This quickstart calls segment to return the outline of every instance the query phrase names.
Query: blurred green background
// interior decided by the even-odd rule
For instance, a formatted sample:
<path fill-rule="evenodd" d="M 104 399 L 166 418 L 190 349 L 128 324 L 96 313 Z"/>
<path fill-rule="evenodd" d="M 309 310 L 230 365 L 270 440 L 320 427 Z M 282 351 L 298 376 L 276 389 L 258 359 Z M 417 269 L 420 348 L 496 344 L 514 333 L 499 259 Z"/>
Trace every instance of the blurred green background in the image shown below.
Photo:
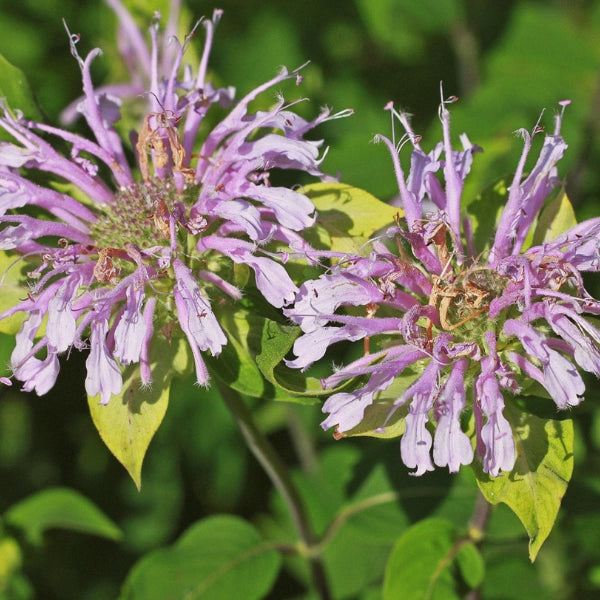
<path fill-rule="evenodd" d="M 465 194 L 472 196 L 495 179 L 513 172 L 522 144 L 512 133 L 522 127 L 531 129 L 545 107 L 543 122 L 549 130 L 558 100 L 570 99 L 562 132 L 570 148 L 559 167 L 580 219 L 599 213 L 600 1 L 376 0 L 259 0 L 226 0 L 216 5 L 226 11 L 215 36 L 211 67 L 219 81 L 236 87 L 240 95 L 271 77 L 282 63 L 293 69 L 310 59 L 299 94 L 311 98 L 301 106 L 305 116 L 315 115 L 320 105 L 355 109 L 354 117 L 325 124 L 319 132 L 331 147 L 324 168 L 386 200 L 396 195 L 396 185 L 387 150 L 370 142 L 376 133 L 391 134 L 389 114 L 381 109 L 389 101 L 413 114 L 414 129 L 425 136 L 423 146 L 428 149 L 441 138 L 437 112 L 440 80 L 447 95 L 456 94 L 461 100 L 452 107 L 454 139 L 463 131 L 486 152 L 477 155 Z M 28 548 L 26 571 L 42 600 L 102 600 L 115 597 L 128 570 L 141 554 L 173 540 L 191 522 L 213 512 L 233 512 L 253 519 L 265 510 L 270 487 L 267 478 L 246 451 L 238 432 L 218 398 L 185 382 L 175 384 L 167 417 L 147 455 L 141 493 L 103 446 L 89 418 L 83 389 L 82 356 L 72 353 L 53 392 L 42 398 L 20 394 L 13 387 L 0 390 L 0 512 L 34 491 L 53 485 L 67 485 L 88 496 L 125 530 L 124 542 L 117 543 L 59 531 L 48 532 L 43 548 Z M 600 416 L 597 380 L 589 381 L 587 403 L 573 411 L 578 431 L 576 470 L 556 528 L 533 567 L 528 562 L 523 531 L 514 526 L 509 535 L 511 558 L 493 542 L 486 555 L 490 568 L 485 598 L 528 598 L 534 589 L 536 598 L 600 598 L 600 512 Z M 101 45 L 107 52 L 95 62 L 94 76 L 97 83 L 122 75 L 115 63 L 114 16 L 101 1 L 80 3 L 74 0 L 0 0 L 0 53 L 26 73 L 49 123 L 56 123 L 61 110 L 81 93 L 79 68 L 70 54 L 62 17 L 73 32 L 81 33 L 80 53 Z M 292 465 L 297 461 L 294 447 L 306 442 L 318 451 L 332 444 L 331 436 L 319 430 L 319 408 L 256 403 L 258 420 Z M 442 473 L 418 480 L 407 477 L 399 459 L 397 442 L 343 441 L 352 453 L 360 453 L 362 470 L 386 463 L 391 478 L 418 496 L 420 487 L 446 490 L 453 480 Z M 188 20 L 213 13 L 214 4 L 189 0 L 185 5 Z M 271 598 L 291 598 L 300 593 L 291 579 L 279 581 Z M 147 20 L 152 2 L 132 0 L 129 4 L 142 23 Z M 10 348 L 0 348 L 1 364 L 7 364 Z M 537 136 L 532 157 L 543 140 Z M 358 597 L 351 590 L 339 598 Z"/>

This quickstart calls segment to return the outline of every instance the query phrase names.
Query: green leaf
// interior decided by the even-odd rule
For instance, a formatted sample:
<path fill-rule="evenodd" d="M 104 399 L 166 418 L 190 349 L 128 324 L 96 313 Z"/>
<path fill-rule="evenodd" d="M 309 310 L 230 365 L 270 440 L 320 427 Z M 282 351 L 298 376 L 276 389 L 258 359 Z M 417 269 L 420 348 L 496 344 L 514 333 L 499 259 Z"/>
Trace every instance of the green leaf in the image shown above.
<path fill-rule="evenodd" d="M 469 541 L 462 544 L 458 550 L 456 556 L 456 560 L 462 576 L 468 587 L 472 589 L 480 586 L 484 579 L 485 571 L 485 565 L 482 557 L 478 549 L 473 543 Z"/>
<path fill-rule="evenodd" d="M 21 569 L 23 560 L 22 552 L 18 543 L 14 538 L 8 537 L 0 537 L 0 598 L 6 598 L 1 595 L 6 588 L 8 583 L 15 573 Z"/>
<path fill-rule="evenodd" d="M 309 197 L 315 205 L 318 214 L 313 234 L 317 236 L 317 242 L 310 238 L 311 243 L 320 243 L 333 251 L 346 252 L 358 252 L 361 247 L 374 233 L 387 225 L 392 225 L 397 215 L 402 214 L 403 210 L 385 203 L 379 200 L 364 190 L 341 183 L 318 183 L 303 187 L 301 191 Z"/>
<path fill-rule="evenodd" d="M 120 529 L 89 500 L 74 490 L 67 488 L 56 487 L 43 490 L 12 506 L 4 516 L 7 523 L 24 531 L 26 537 L 30 543 L 38 545 L 42 543 L 42 535 L 47 529 L 59 528 L 91 534 L 118 541 L 122 536 Z"/>
<path fill-rule="evenodd" d="M 0 98 L 4 98 L 9 107 L 14 110 L 18 109 L 28 118 L 34 120 L 41 120 L 41 116 L 36 103 L 33 98 L 33 94 L 25 76 L 22 71 L 14 66 L 9 62 L 0 53 Z M 0 134 L 0 139 L 12 139 L 8 133 L 2 130 Z"/>
<path fill-rule="evenodd" d="M 435 518 L 429 518 L 421 521 L 406 531 L 398 540 L 387 563 L 383 590 L 383 600 L 430 600 L 459 600 L 463 595 L 459 593 L 458 587 L 462 582 L 456 580 L 454 564 L 458 566 L 465 582 L 479 584 L 482 578 L 483 570 L 482 561 L 476 548 L 469 542 L 459 539 L 459 533 L 451 522 Z"/>
<path fill-rule="evenodd" d="M 577 224 L 577 222 L 573 208 L 563 187 L 555 198 L 545 207 L 539 218 L 533 237 L 533 246 L 538 245 L 544 242 L 550 241 Z"/>
<path fill-rule="evenodd" d="M 468 206 L 467 213 L 472 218 L 475 247 L 480 251 L 485 250 L 493 242 L 497 223 L 506 203 L 508 192 L 507 186 L 508 184 L 505 179 L 501 179 L 492 185 L 484 189 Z"/>
<path fill-rule="evenodd" d="M 455 21 L 460 13 L 460 3 L 450 0 L 422 0 L 418 2 L 411 0 L 358 0 L 357 5 L 372 37 L 404 62 L 411 62 L 421 55 L 425 51 L 426 33 L 448 34 L 452 29 Z"/>
<path fill-rule="evenodd" d="M 140 560 L 129 573 L 119 600 L 230 600 L 237 597 L 246 600 L 257 600 L 264 597 L 271 588 L 280 568 L 280 557 L 271 543 L 265 541 L 252 525 L 237 517 L 224 515 L 209 517 L 191 526 L 173 546 L 153 552 Z"/>
<path fill-rule="evenodd" d="M 228 343 L 218 357 L 207 356 L 205 359 L 211 371 L 221 378 L 226 384 L 240 393 L 256 397 L 263 397 L 265 393 L 265 382 L 260 371 L 257 367 L 252 349 L 255 344 L 253 340 L 260 334 L 255 331 L 262 325 L 262 318 L 256 319 L 250 312 L 239 310 L 232 314 L 224 315 L 220 322 L 228 338 Z"/>
<path fill-rule="evenodd" d="M 21 272 L 21 267 L 23 263 L 18 255 L 0 251 L 0 313 L 12 308 L 26 298 L 28 290 L 24 282 L 25 280 Z M 23 312 L 20 312 L 7 318 L 0 320 L 0 332 L 11 335 L 15 335 L 19 330 L 24 319 L 27 315 Z"/>
<path fill-rule="evenodd" d="M 261 323 L 261 330 L 260 349 L 256 355 L 256 364 L 266 379 L 275 386 L 290 396 L 290 400 L 297 398 L 306 398 L 311 404 L 315 397 L 332 394 L 331 390 L 324 391 L 319 380 L 313 377 L 306 377 L 296 369 L 289 369 L 282 362 L 284 358 L 291 348 L 295 340 L 301 332 L 299 327 L 284 325 L 264 318 Z"/>
<path fill-rule="evenodd" d="M 116 458 L 123 464 L 139 489 L 141 488 L 141 470 L 144 457 L 148 447 L 163 419 L 168 405 L 171 378 L 177 373 L 187 372 L 190 360 L 188 346 L 183 338 L 174 338 L 170 343 L 160 335 L 153 342 L 153 352 L 151 356 L 152 386 L 142 387 L 138 365 L 126 369 L 123 388 L 120 394 L 113 396 L 107 405 L 99 404 L 100 396 L 88 397 L 88 403 L 93 421 L 103 441 Z"/>
<path fill-rule="evenodd" d="M 574 443 L 573 424 L 572 420 L 563 420 L 543 419 L 522 411 L 513 402 L 507 402 L 504 414 L 511 424 L 517 449 L 517 457 L 514 469 L 510 474 L 492 478 L 480 471 L 476 472 L 479 487 L 487 500 L 493 504 L 502 502 L 508 505 L 520 519 L 529 536 L 529 558 L 534 561 L 541 546 L 551 532 L 573 470 L 573 447 Z"/>

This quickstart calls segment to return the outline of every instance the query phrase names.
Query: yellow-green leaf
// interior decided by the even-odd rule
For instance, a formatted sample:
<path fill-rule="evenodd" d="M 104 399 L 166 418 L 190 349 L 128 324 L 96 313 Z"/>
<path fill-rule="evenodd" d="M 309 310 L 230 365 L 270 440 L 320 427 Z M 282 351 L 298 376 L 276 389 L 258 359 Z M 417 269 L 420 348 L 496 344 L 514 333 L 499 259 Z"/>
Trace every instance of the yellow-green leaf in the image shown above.
<path fill-rule="evenodd" d="M 0 313 L 3 312 L 16 305 L 26 298 L 27 294 L 27 288 L 24 284 L 24 280 L 18 260 L 20 260 L 19 256 L 2 251 L 0 251 Z M 0 332 L 11 335 L 15 335 L 19 330 L 26 314 L 22 312 L 18 313 L 0 321 Z"/>
<path fill-rule="evenodd" d="M 552 240 L 577 224 L 576 217 L 571 203 L 567 196 L 565 189 L 562 188 L 556 197 L 544 209 L 539 218 L 533 238 L 533 245 L 538 245 Z"/>
<path fill-rule="evenodd" d="M 318 214 L 314 232 L 317 237 L 316 243 L 320 243 L 333 251 L 348 252 L 357 252 L 372 234 L 388 225 L 392 225 L 397 215 L 402 215 L 403 211 L 397 207 L 390 206 L 363 190 L 343 183 L 316 183 L 304 187 L 301 191 L 309 197 L 315 205 Z"/>
<path fill-rule="evenodd" d="M 511 424 L 516 443 L 517 459 L 512 472 L 495 478 L 481 472 L 477 473 L 478 485 L 487 500 L 493 504 L 502 502 L 508 505 L 522 522 L 529 536 L 529 554 L 531 561 L 535 560 L 541 546 L 551 532 L 573 470 L 573 446 L 574 442 L 573 425 L 572 420 L 563 420 L 543 419 L 520 410 L 514 403 L 509 402 L 505 409 L 505 415 Z"/>
<path fill-rule="evenodd" d="M 87 398 L 93 421 L 103 441 L 116 458 L 122 463 L 140 490 L 141 484 L 141 472 L 143 460 L 149 445 L 164 417 L 168 404 L 171 380 L 173 376 L 186 370 L 184 366 L 187 346 L 183 338 L 176 338 L 169 342 L 159 334 L 153 341 L 153 354 L 151 361 L 153 382 L 150 387 L 142 387 L 138 366 L 126 369 L 123 388 L 120 394 L 112 397 L 107 405 L 99 404 L 99 396 Z"/>

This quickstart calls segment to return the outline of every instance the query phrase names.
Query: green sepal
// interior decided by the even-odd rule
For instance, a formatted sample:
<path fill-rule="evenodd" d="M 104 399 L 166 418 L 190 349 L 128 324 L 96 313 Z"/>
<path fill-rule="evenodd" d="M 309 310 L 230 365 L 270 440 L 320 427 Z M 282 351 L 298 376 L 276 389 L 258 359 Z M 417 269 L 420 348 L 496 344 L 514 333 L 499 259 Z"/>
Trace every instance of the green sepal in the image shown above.
<path fill-rule="evenodd" d="M 504 413 L 511 425 L 515 442 L 517 457 L 512 472 L 493 478 L 482 472 L 480 467 L 474 463 L 478 486 L 487 500 L 494 505 L 502 501 L 516 514 L 524 526 L 529 537 L 529 558 L 534 561 L 543 543 L 550 533 L 557 517 L 561 502 L 573 472 L 573 457 L 574 443 L 573 422 L 569 420 L 544 419 L 522 411 L 513 401 L 507 401 Z"/>
<path fill-rule="evenodd" d="M 125 369 L 123 387 L 120 394 L 112 396 L 109 403 L 105 405 L 99 404 L 100 396 L 88 397 L 88 403 L 93 422 L 106 446 L 126 469 L 139 489 L 141 488 L 141 472 L 143 460 L 149 445 L 164 417 L 168 405 L 171 379 L 176 375 L 183 375 L 189 372 L 191 361 L 189 348 L 184 337 L 176 337 L 168 341 L 162 334 L 157 334 L 153 340 L 150 362 L 152 375 L 152 382 L 150 386 L 142 386 L 139 364 Z"/>

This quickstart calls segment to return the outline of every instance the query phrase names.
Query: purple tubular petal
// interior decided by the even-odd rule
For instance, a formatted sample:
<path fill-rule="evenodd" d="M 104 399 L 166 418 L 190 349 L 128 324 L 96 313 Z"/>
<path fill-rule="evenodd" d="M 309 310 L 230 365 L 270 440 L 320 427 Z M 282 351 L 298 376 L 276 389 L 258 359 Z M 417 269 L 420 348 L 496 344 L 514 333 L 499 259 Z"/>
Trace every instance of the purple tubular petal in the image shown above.
<path fill-rule="evenodd" d="M 489 357 L 483 357 L 482 362 L 482 372 L 475 382 L 476 402 L 478 408 L 487 419 L 478 432 L 478 436 L 481 440 L 484 452 L 482 459 L 484 471 L 496 478 L 501 471 L 510 472 L 513 468 L 516 458 L 516 454 L 512 432 L 510 425 L 503 415 L 504 400 L 494 373 L 493 360 Z"/>
<path fill-rule="evenodd" d="M 79 277 L 70 276 L 59 289 L 54 297 L 49 300 L 48 307 L 48 320 L 46 333 L 49 345 L 58 353 L 65 351 L 75 343 L 76 321 L 72 308 L 72 303 L 75 295 L 77 294 L 80 282 Z"/>
<path fill-rule="evenodd" d="M 98 319 L 91 324 L 90 353 L 86 361 L 87 375 L 85 382 L 86 393 L 92 397 L 100 394 L 100 404 L 108 404 L 112 395 L 116 395 L 121 392 L 123 383 L 120 369 L 108 350 L 106 339 L 108 328 L 107 320 Z"/>
<path fill-rule="evenodd" d="M 490 262 L 494 263 L 506 256 L 519 253 L 531 226 L 548 195 L 557 182 L 556 171 L 556 164 L 563 155 L 567 145 L 559 134 L 560 116 L 556 120 L 556 129 L 554 134 L 546 136 L 542 150 L 536 164 L 526 179 L 521 182 L 526 159 L 531 147 L 532 137 L 526 130 L 519 130 L 525 141 L 522 155 L 510 187 L 508 202 L 503 212 L 497 229 L 494 243 L 490 256 Z"/>
<path fill-rule="evenodd" d="M 467 359 L 460 359 L 455 363 L 439 398 L 436 403 L 435 412 L 438 423 L 435 433 L 433 451 L 434 463 L 439 466 L 448 466 L 450 472 L 458 472 L 461 465 L 467 465 L 472 462 L 474 453 L 469 437 L 462 431 L 460 423 L 460 415 L 466 404 L 466 395 L 464 385 L 464 376 L 468 363 Z"/>
<path fill-rule="evenodd" d="M 238 264 L 246 264 L 253 269 L 255 273 L 256 285 L 267 301 L 276 307 L 281 307 L 293 300 L 297 289 L 284 268 L 273 260 L 267 257 L 256 257 L 253 253 L 253 247 L 250 243 L 232 238 L 222 238 L 214 236 L 207 236 L 198 243 L 204 248 L 210 248 L 218 250 Z"/>
<path fill-rule="evenodd" d="M 290 189 L 279 187 L 253 186 L 248 185 L 241 188 L 241 195 L 259 202 L 273 211 L 277 221 L 282 225 L 296 231 L 301 230 L 312 225 L 315 221 L 314 212 L 314 206 L 310 200 L 304 195 Z M 281 139 L 281 136 L 273 136 Z"/>
<path fill-rule="evenodd" d="M 299 324 L 304 332 L 310 332 L 325 325 L 329 320 L 329 315 L 333 314 L 339 306 L 357 306 L 379 301 L 383 295 L 371 283 L 351 275 L 335 274 L 321 276 L 316 280 L 309 280 L 302 285 L 296 299 L 294 306 L 283 311 L 286 316 Z"/>
<path fill-rule="evenodd" d="M 321 423 L 322 428 L 326 430 L 337 425 L 337 432 L 344 432 L 348 431 L 359 424 L 363 419 L 365 409 L 372 404 L 375 394 L 386 389 L 392 383 L 394 376 L 386 373 L 386 374 L 379 373 L 371 378 L 367 385 L 362 388 L 351 393 L 340 393 L 332 395 L 325 403 L 322 410 L 330 415 Z"/>
<path fill-rule="evenodd" d="M 579 404 L 585 389 L 585 384 L 573 364 L 564 356 L 550 347 L 545 337 L 531 326 L 522 322 L 513 319 L 505 321 L 504 330 L 508 335 L 514 335 L 518 337 L 527 353 L 541 363 L 543 372 L 543 384 L 558 407 L 562 409 Z"/>
<path fill-rule="evenodd" d="M 119 359 L 122 365 L 127 365 L 139 362 L 143 344 L 146 339 L 146 335 L 147 323 L 142 313 L 142 304 L 145 296 L 143 287 L 136 288 L 135 283 L 128 287 L 126 292 L 127 298 L 125 308 L 115 327 L 114 333 L 115 345 L 114 356 Z"/>
<path fill-rule="evenodd" d="M 140 353 L 140 372 L 141 380 L 143 385 L 149 385 L 152 381 L 152 375 L 150 365 L 150 344 L 153 334 L 153 319 L 156 302 L 156 297 L 152 296 L 146 301 L 143 316 L 146 325 L 145 336 L 142 342 Z"/>
<path fill-rule="evenodd" d="M 199 352 L 209 350 L 214 357 L 220 354 L 222 347 L 228 342 L 208 302 L 203 296 L 190 270 L 178 259 L 173 260 L 173 266 L 177 282 L 173 292 L 180 325 L 187 338 L 194 355 L 198 383 L 204 385 L 208 384 L 208 373 L 204 363 Z"/>
<path fill-rule="evenodd" d="M 428 413 L 433 408 L 434 400 L 437 390 L 437 378 L 440 366 L 434 361 L 430 361 L 420 378 L 408 388 L 401 398 L 397 401 L 396 405 L 404 404 L 408 399 L 412 398 L 406 418 L 406 429 L 401 439 L 401 456 L 404 463 L 407 467 L 416 469 L 413 475 L 418 476 L 435 469 L 430 454 L 433 438 L 425 426 L 429 420 Z"/>

